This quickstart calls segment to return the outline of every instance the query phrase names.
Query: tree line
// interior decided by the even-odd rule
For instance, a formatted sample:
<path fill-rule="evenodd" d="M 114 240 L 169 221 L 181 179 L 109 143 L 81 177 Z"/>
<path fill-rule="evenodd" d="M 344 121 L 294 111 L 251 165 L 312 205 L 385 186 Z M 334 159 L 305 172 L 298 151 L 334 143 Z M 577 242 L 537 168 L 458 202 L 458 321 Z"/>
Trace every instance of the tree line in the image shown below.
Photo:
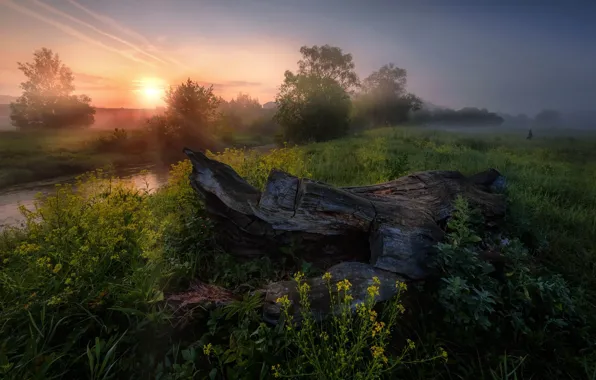
<path fill-rule="evenodd" d="M 357 76 L 353 56 L 338 47 L 328 45 L 303 46 L 300 50 L 301 55 L 296 71 L 287 70 L 275 99 L 275 107 L 264 109 L 257 99 L 242 93 L 229 102 L 215 95 L 212 86 L 204 86 L 190 79 L 176 86 L 172 86 L 164 93 L 165 113 L 147 120 L 147 132 L 153 134 L 164 148 L 175 148 L 193 141 L 201 148 L 211 147 L 216 136 L 225 142 L 232 140 L 240 130 L 258 134 L 277 134 L 279 138 L 292 143 L 302 143 L 328 140 L 346 135 L 350 129 L 399 124 L 408 121 L 423 123 L 437 122 L 462 125 L 499 125 L 504 122 L 502 117 L 485 109 L 465 108 L 456 111 L 448 109 L 426 110 L 421 99 L 407 90 L 407 71 L 391 63 L 384 65 L 362 80 Z M 17 65 L 28 80 L 21 84 L 23 94 L 10 105 L 12 124 L 20 130 L 40 128 L 48 129 L 85 127 L 93 124 L 95 110 L 87 95 L 74 95 L 74 74 L 51 49 L 43 48 L 34 53 L 32 62 Z"/>

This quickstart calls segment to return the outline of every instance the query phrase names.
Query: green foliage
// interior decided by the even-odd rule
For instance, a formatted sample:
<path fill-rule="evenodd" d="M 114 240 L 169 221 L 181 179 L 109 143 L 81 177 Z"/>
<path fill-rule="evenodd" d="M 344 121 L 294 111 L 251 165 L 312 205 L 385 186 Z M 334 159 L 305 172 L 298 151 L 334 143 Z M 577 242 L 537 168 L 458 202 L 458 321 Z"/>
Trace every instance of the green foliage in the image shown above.
<path fill-rule="evenodd" d="M 351 102 L 348 92 L 352 87 L 358 85 L 358 78 L 354 71 L 354 65 L 351 54 L 344 54 L 340 48 L 325 45 L 309 47 L 303 46 L 300 51 L 303 57 L 298 63 L 299 69 L 296 75 L 289 71 L 285 71 L 285 78 L 276 97 L 277 108 L 275 118 L 284 131 L 284 137 L 286 141 L 301 143 L 313 141 L 324 141 L 340 137 L 346 134 L 349 126 L 351 109 Z"/>
<path fill-rule="evenodd" d="M 341 137 L 348 132 L 351 101 L 346 91 L 334 80 L 313 75 L 293 74 L 287 70 L 285 79 L 276 98 L 278 106 L 274 119 L 284 128 L 284 136 L 287 141 L 301 143 L 315 141 L 323 141 Z"/>
<path fill-rule="evenodd" d="M 505 334 L 514 339 L 535 332 L 542 334 L 557 333 L 561 328 L 572 327 L 577 320 L 576 306 L 569 287 L 560 275 L 550 275 L 531 261 L 527 251 L 519 241 L 506 239 L 494 245 L 483 246 L 479 244 L 483 239 L 476 235 L 471 228 L 472 213 L 466 200 L 460 197 L 455 200 L 455 211 L 447 226 L 450 232 L 446 243 L 438 244 L 438 254 L 435 265 L 442 271 L 442 283 L 438 291 L 438 299 L 446 312 L 446 320 L 466 330 L 477 330 L 490 331 L 498 336 Z M 496 267 L 489 262 L 486 253 L 500 254 L 504 263 L 499 277 Z"/>
<path fill-rule="evenodd" d="M 340 186 L 360 185 L 381 182 L 418 170 L 460 170 L 468 175 L 493 166 L 507 176 L 508 215 L 500 235 L 485 226 L 463 198 L 456 201 L 454 215 L 447 223 L 448 239 L 438 247 L 436 268 L 443 278 L 411 290 L 400 298 L 408 312 L 391 322 L 389 318 L 398 301 L 365 312 L 378 312 L 374 322 L 341 308 L 348 291 L 335 298 L 340 313 L 324 322 L 307 322 L 301 330 L 289 324 L 263 325 L 260 314 L 262 296 L 258 291 L 267 281 L 283 279 L 300 267 L 310 272 L 309 264 L 299 260 L 300 252 L 290 252 L 284 257 L 241 262 L 220 249 L 213 241 L 211 225 L 187 179 L 192 167 L 187 160 L 173 166 L 168 184 L 154 194 L 99 172 L 82 178 L 75 186 L 62 186 L 27 212 L 26 227 L 2 230 L 0 241 L 0 377 L 10 379 L 95 378 L 183 379 L 194 378 L 270 378 L 278 375 L 315 374 L 335 379 L 332 368 L 346 374 L 379 375 L 389 378 L 438 379 L 593 378 L 595 356 L 592 348 L 595 323 L 590 309 L 596 289 L 593 272 L 596 206 L 591 178 L 596 171 L 593 161 L 593 141 L 585 138 L 558 140 L 539 135 L 529 147 L 522 134 L 513 136 L 460 136 L 444 133 L 384 128 L 337 141 L 275 150 L 268 154 L 247 150 L 229 150 L 211 156 L 227 163 L 261 189 L 273 167 Z M 212 309 L 196 305 L 173 311 L 166 301 L 168 293 L 185 289 L 196 279 L 224 286 L 245 296 L 226 306 Z M 449 361 L 423 361 L 436 356 L 436 346 L 449 348 Z M 407 338 L 417 341 L 408 358 L 400 359 Z M 382 321 L 387 332 L 383 340 L 371 331 Z M 3 142 L 3 155 L 15 144 Z M 68 144 L 80 145 L 80 136 Z"/>
<path fill-rule="evenodd" d="M 333 288 L 331 273 L 326 273 L 323 277 L 327 286 L 331 303 L 331 308 L 334 312 L 329 321 L 317 322 L 313 316 L 309 294 L 310 288 L 309 284 L 303 281 L 303 275 L 299 272 L 295 277 L 299 291 L 300 323 L 296 322 L 291 307 L 291 302 L 286 295 L 276 301 L 280 304 L 285 323 L 284 336 L 290 350 L 296 352 L 295 356 L 273 366 L 274 377 L 329 379 L 378 379 L 398 366 L 423 362 L 424 360 L 408 361 L 404 360 L 416 345 L 409 339 L 401 351 L 394 355 L 388 352 L 391 331 L 406 308 L 400 303 L 400 293 L 406 290 L 406 285 L 400 282 L 396 283 L 397 295 L 384 309 L 380 317 L 375 309 L 375 297 L 379 295 L 380 280 L 375 277 L 371 279 L 371 284 L 368 288 L 366 299 L 356 304 L 355 313 L 352 309 L 353 297 L 350 291 L 351 283 L 347 280 L 334 281 Z M 434 360 L 440 358 L 447 359 L 447 353 L 441 349 L 437 355 L 424 361 Z"/>
<path fill-rule="evenodd" d="M 347 93 L 351 89 L 359 85 L 359 80 L 355 71 L 355 66 L 352 55 L 348 53 L 344 54 L 341 48 L 328 45 L 319 46 L 315 45 L 311 47 L 302 46 L 300 52 L 302 55 L 302 59 L 298 61 L 298 75 L 313 76 L 334 81 L 340 85 Z"/>
<path fill-rule="evenodd" d="M 18 63 L 18 67 L 29 80 L 20 84 L 23 93 L 15 102 L 10 104 L 12 124 L 19 129 L 46 128 L 69 128 L 93 125 L 95 109 L 90 105 L 91 99 L 85 95 L 71 95 L 75 88 L 73 84 L 74 78 L 71 70 L 63 64 L 58 55 L 53 53 L 50 49 L 43 48 L 34 52 L 33 63 Z"/>
<path fill-rule="evenodd" d="M 284 147 L 270 150 L 266 155 L 253 150 L 230 149 L 226 148 L 223 152 L 214 154 L 208 151 L 208 156 L 229 165 L 252 185 L 262 190 L 272 169 L 281 170 L 298 177 L 309 177 L 308 166 L 309 161 L 298 148 Z"/>

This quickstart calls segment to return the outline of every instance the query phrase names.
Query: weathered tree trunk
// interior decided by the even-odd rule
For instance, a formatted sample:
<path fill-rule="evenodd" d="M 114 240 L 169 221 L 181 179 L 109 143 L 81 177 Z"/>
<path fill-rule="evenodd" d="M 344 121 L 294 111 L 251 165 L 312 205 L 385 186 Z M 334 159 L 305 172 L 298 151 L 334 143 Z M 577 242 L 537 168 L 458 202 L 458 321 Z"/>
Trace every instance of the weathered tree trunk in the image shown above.
<path fill-rule="evenodd" d="M 505 212 L 504 196 L 490 192 L 491 187 L 502 185 L 503 179 L 496 170 L 491 169 L 468 178 L 456 171 L 431 171 L 415 173 L 386 183 L 371 186 L 338 188 L 313 180 L 297 178 L 281 171 L 272 170 L 263 193 L 251 186 L 228 165 L 208 158 L 202 153 L 184 149 L 194 168 L 190 178 L 192 186 L 204 199 L 206 209 L 216 223 L 217 239 L 222 246 L 231 253 L 248 258 L 266 254 L 278 254 L 283 247 L 290 247 L 305 259 L 325 268 L 347 261 L 369 262 L 374 268 L 390 272 L 411 280 L 424 279 L 429 273 L 425 263 L 435 244 L 442 239 L 444 232 L 441 227 L 453 212 L 453 200 L 460 194 L 482 211 L 487 223 L 495 223 Z"/>

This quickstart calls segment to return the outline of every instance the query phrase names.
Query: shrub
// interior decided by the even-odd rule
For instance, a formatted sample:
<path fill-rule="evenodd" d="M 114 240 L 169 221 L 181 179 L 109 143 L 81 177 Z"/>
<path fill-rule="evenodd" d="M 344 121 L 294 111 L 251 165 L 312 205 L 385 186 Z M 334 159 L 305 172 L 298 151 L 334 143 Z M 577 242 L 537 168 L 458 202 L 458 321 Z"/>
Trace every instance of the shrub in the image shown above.
<path fill-rule="evenodd" d="M 527 251 L 519 241 L 514 239 L 483 239 L 473 231 L 474 215 L 467 201 L 459 196 L 455 202 L 456 209 L 447 226 L 449 231 L 447 242 L 438 244 L 438 253 L 434 266 L 440 270 L 442 277 L 438 292 L 438 299 L 444 310 L 446 321 L 453 323 L 466 331 L 475 332 L 489 332 L 497 336 L 506 336 L 511 339 L 517 340 L 525 336 L 538 334 L 538 338 L 553 338 L 554 334 L 573 327 L 580 321 L 576 306 L 576 302 L 569 286 L 561 276 L 551 274 L 538 264 L 533 263 Z M 491 254 L 498 256 L 502 263 L 500 269 L 486 258 Z"/>

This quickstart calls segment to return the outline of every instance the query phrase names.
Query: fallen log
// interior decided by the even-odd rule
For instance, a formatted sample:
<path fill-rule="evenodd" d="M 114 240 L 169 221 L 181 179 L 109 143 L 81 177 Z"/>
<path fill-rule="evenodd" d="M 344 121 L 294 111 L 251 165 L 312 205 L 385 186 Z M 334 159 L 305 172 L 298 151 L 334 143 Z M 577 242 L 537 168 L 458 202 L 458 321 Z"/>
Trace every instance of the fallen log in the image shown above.
<path fill-rule="evenodd" d="M 496 223 L 505 214 L 505 200 L 503 195 L 491 192 L 496 186 L 503 186 L 503 178 L 498 171 L 491 169 L 468 178 L 456 171 L 430 171 L 414 173 L 386 183 L 369 186 L 338 188 L 314 180 L 298 178 L 277 170 L 271 171 L 263 193 L 250 185 L 229 166 L 202 154 L 185 148 L 184 152 L 194 165 L 190 178 L 191 185 L 204 201 L 207 212 L 215 222 L 218 243 L 230 253 L 247 258 L 263 255 L 279 255 L 284 247 L 292 247 L 297 255 L 323 268 L 328 268 L 346 261 L 368 262 L 374 270 L 383 270 L 410 280 L 419 280 L 428 277 L 427 258 L 444 235 L 443 227 L 453 211 L 455 198 L 460 195 L 468 199 L 472 206 L 482 211 L 488 225 Z"/>

